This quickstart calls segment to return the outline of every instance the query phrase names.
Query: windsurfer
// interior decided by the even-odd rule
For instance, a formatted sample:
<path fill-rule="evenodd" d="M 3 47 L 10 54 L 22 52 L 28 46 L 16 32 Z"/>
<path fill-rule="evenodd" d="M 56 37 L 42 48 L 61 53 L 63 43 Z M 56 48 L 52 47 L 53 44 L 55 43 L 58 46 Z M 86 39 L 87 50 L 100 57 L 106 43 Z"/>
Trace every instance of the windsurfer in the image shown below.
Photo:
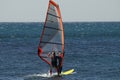
<path fill-rule="evenodd" d="M 51 58 L 50 73 L 51 76 L 52 74 L 52 68 L 55 68 L 57 70 L 58 76 L 59 76 L 62 70 L 62 56 L 61 52 L 57 53 L 60 55 L 56 56 L 56 55 L 54 51 L 53 50 L 52 55 L 51 57 L 49 52 L 48 54 Z"/>
<path fill-rule="evenodd" d="M 63 61 L 62 57 L 63 59 L 63 55 L 59 50 L 58 55 L 58 62 L 59 60 L 58 69 L 58 75 L 61 74 L 62 68 L 62 59 Z"/>
<path fill-rule="evenodd" d="M 58 73 L 57 66 L 57 57 L 54 51 L 53 51 L 51 55 L 50 56 L 50 52 L 49 51 L 48 55 L 51 59 L 50 71 L 50 75 L 52 75 L 52 68 L 56 68 L 56 69 Z"/>

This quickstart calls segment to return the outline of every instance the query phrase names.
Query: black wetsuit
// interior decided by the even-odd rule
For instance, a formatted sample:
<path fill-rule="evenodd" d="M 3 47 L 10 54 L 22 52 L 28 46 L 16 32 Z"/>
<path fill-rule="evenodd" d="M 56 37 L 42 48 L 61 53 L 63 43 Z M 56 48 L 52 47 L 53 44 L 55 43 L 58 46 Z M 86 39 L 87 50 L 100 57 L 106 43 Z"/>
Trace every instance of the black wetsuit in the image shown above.
<path fill-rule="evenodd" d="M 59 60 L 58 68 L 58 72 L 61 73 L 62 69 L 62 64 L 61 66 L 62 62 L 62 59 L 59 55 L 58 57 L 58 62 Z"/>
<path fill-rule="evenodd" d="M 52 58 L 52 62 L 50 63 L 52 63 L 52 67 L 56 67 L 57 69 L 57 57 L 55 56 L 56 57 Z"/>
<path fill-rule="evenodd" d="M 52 62 L 50 63 L 52 63 L 52 67 L 55 67 L 57 70 L 58 74 L 60 74 L 62 70 L 62 64 L 61 66 L 62 60 L 63 59 L 59 56 L 56 56 L 52 58 Z"/>

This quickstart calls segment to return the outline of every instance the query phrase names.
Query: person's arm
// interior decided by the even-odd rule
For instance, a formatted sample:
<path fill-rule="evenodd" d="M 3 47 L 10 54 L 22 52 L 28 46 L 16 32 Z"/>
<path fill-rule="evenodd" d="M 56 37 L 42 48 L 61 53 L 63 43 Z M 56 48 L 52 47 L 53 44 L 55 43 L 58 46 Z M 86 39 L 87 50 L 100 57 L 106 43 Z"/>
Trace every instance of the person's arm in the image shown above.
<path fill-rule="evenodd" d="M 48 53 L 48 57 L 51 57 L 50 52 Z"/>

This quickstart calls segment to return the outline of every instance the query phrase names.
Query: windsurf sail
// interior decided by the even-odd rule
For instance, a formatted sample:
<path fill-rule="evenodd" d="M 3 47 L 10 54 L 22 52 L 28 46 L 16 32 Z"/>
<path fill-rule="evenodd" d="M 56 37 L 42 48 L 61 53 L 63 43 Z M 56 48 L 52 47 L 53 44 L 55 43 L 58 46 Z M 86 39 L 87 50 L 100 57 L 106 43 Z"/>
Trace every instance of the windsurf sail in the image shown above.
<path fill-rule="evenodd" d="M 59 5 L 54 2 L 53 0 L 50 0 L 48 6 L 47 15 L 46 13 L 46 18 L 43 29 L 40 39 L 40 42 L 38 48 L 38 56 L 44 61 L 48 64 L 51 65 L 51 60 L 49 56 L 48 58 L 48 53 L 54 51 L 56 52 L 59 51 L 61 52 L 63 56 L 62 56 L 64 59 L 64 30 L 63 26 L 62 19 L 60 11 Z"/>

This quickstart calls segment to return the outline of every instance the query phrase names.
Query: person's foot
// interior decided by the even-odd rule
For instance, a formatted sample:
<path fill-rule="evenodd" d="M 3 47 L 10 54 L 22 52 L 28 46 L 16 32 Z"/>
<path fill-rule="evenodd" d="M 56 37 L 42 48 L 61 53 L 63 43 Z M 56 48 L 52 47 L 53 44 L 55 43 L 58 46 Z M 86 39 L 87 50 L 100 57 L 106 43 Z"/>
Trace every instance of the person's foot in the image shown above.
<path fill-rule="evenodd" d="M 48 72 L 49 77 L 50 76 L 52 76 L 52 71 L 50 69 Z"/>
<path fill-rule="evenodd" d="M 58 77 L 61 77 L 61 75 L 58 75 Z"/>
<path fill-rule="evenodd" d="M 59 72 L 58 75 L 59 78 L 61 76 Z"/>
<path fill-rule="evenodd" d="M 50 76 L 52 76 L 52 72 L 50 72 Z"/>

